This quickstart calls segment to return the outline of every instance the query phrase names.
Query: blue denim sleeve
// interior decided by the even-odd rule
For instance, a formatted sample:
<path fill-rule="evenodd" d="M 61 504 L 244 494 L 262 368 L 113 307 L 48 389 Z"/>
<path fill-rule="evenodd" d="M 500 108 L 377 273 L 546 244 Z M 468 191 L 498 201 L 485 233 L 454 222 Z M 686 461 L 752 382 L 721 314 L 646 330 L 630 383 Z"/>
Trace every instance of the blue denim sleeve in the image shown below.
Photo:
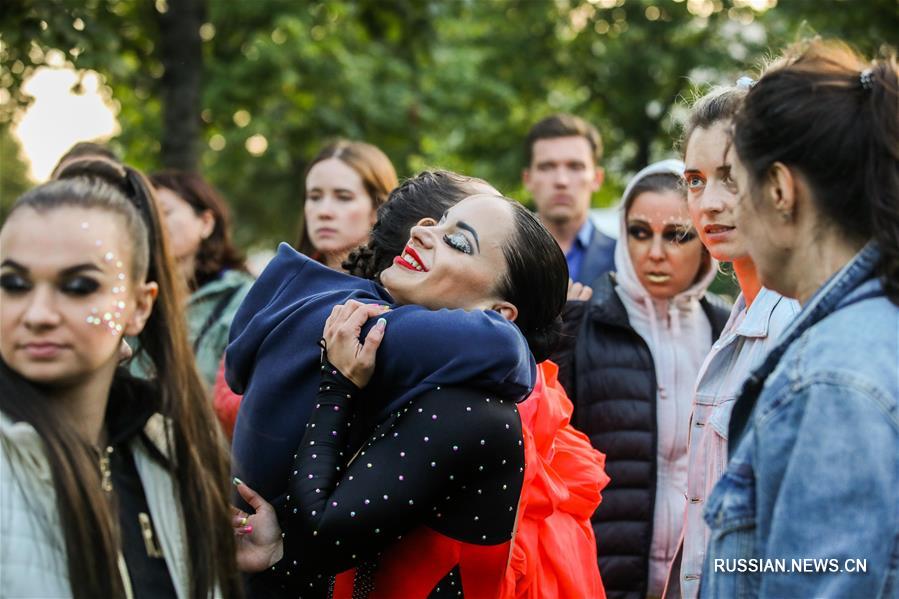
<path fill-rule="evenodd" d="M 791 447 L 772 438 L 758 445 L 758 453 L 772 452 L 758 462 L 759 467 L 766 461 L 782 462 L 783 478 L 779 485 L 765 478 L 764 467 L 758 473 L 760 487 L 776 488 L 775 496 L 764 499 L 764 490 L 759 493 L 759 507 L 762 557 L 794 559 L 812 558 L 829 560 L 824 572 L 791 572 L 762 575 L 760 597 L 812 597 L 879 597 L 891 566 L 891 554 L 896 550 L 899 485 L 897 478 L 898 431 L 895 399 L 862 380 L 852 380 L 850 374 L 833 372 L 792 391 L 793 414 L 784 414 L 786 427 L 782 431 L 794 427 L 795 441 Z M 851 568 L 856 560 L 866 560 L 867 573 L 846 572 L 847 559 Z M 785 453 L 777 457 L 776 452 L 785 449 Z"/>

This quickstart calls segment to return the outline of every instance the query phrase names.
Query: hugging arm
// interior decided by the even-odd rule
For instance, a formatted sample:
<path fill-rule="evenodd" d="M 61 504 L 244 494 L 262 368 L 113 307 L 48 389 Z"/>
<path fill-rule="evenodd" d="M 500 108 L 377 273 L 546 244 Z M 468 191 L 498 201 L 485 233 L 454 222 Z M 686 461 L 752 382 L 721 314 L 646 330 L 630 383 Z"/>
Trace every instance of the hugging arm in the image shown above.
<path fill-rule="evenodd" d="M 350 420 L 349 415 L 358 390 L 333 367 L 325 365 L 317 404 L 296 457 L 289 481 L 289 498 L 280 516 L 285 546 L 284 569 L 296 568 L 307 573 L 335 574 L 377 555 L 385 546 L 398 540 L 410 530 L 427 522 L 439 522 L 442 511 L 451 504 L 457 488 L 479 474 L 477 464 L 490 449 L 481 444 L 485 426 L 513 435 L 515 412 L 507 409 L 508 421 L 476 391 L 456 388 L 429 391 L 408 403 L 375 429 L 357 456 L 347 456 L 345 446 Z"/>

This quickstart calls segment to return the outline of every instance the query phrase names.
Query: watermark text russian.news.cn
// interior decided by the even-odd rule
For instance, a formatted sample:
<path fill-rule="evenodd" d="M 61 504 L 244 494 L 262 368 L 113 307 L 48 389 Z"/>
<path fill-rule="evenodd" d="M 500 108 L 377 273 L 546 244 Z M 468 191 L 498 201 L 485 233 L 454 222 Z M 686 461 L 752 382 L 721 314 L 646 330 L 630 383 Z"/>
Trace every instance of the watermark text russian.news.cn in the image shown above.
<path fill-rule="evenodd" d="M 738 558 L 736 559 L 713 559 L 713 567 L 715 572 L 737 573 L 867 573 L 867 560 L 855 558 L 840 559 L 834 558 Z"/>

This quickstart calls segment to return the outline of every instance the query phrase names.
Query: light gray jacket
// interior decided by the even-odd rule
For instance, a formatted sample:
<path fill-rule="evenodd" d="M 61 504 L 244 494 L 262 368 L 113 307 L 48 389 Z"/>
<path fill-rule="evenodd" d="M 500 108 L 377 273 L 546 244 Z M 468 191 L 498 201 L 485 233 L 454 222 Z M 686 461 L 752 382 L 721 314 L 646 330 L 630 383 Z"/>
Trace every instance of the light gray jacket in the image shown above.
<path fill-rule="evenodd" d="M 0 597 L 31 598 L 63 598 L 72 596 L 69 580 L 63 531 L 60 523 L 51 473 L 42 442 L 34 428 L 25 422 L 14 423 L 0 411 Z M 179 498 L 169 472 L 149 454 L 143 443 L 135 437 L 130 446 L 145 493 L 151 516 L 178 599 L 189 599 L 189 565 Z M 151 442 L 167 457 L 170 453 L 162 415 L 156 414 L 149 419 L 144 430 Z M 119 562 L 128 598 L 132 596 L 130 581 L 124 559 L 120 553 Z"/>

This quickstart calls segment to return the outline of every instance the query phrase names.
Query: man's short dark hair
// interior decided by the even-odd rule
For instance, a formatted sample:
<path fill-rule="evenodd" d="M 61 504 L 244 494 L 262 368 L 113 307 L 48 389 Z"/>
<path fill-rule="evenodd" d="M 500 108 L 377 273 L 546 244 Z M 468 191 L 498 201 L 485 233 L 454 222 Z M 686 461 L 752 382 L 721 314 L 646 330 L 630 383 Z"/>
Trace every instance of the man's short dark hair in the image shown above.
<path fill-rule="evenodd" d="M 585 120 L 571 114 L 557 114 L 545 118 L 538 122 L 530 129 L 525 142 L 525 166 L 530 167 L 533 156 L 533 146 L 539 140 L 575 136 L 582 137 L 588 141 L 592 151 L 594 161 L 597 165 L 602 157 L 602 139 L 597 129 Z"/>

